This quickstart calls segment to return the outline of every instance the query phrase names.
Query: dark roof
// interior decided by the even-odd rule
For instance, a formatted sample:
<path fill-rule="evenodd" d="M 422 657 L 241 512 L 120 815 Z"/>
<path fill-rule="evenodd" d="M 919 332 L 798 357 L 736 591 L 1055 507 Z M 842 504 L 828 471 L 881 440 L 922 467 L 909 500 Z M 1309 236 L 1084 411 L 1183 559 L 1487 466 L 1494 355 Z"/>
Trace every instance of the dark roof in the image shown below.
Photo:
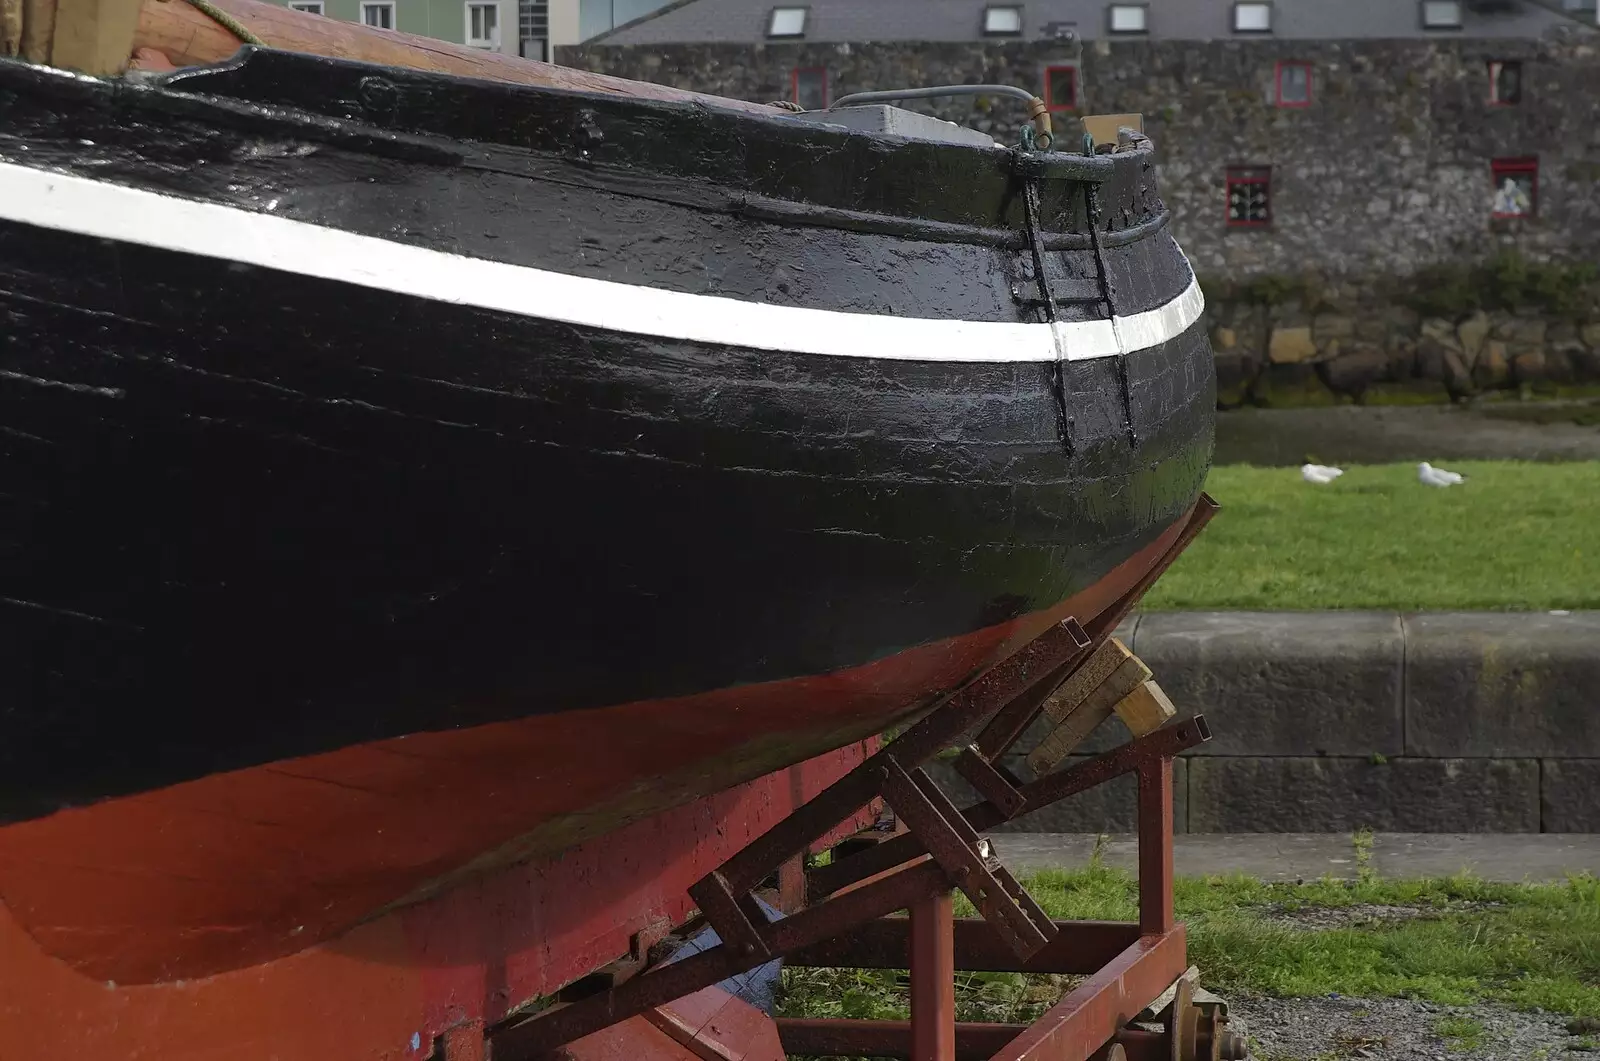
<path fill-rule="evenodd" d="M 643 45 L 689 43 L 756 43 L 765 41 L 767 20 L 774 6 L 808 6 L 804 42 L 853 43 L 904 41 L 968 42 L 992 39 L 981 32 L 985 6 L 1019 6 L 1024 9 L 1022 40 L 1049 37 L 1052 23 L 1072 23 L 1079 38 L 1087 40 L 1122 36 L 1108 32 L 1108 0 L 681 0 L 585 43 L 609 45 Z M 1472 10 L 1485 4 L 1464 0 L 1462 30 L 1423 30 L 1418 0 L 1274 0 L 1271 37 L 1281 39 L 1380 39 L 1464 36 L 1537 38 L 1557 24 L 1572 24 L 1570 19 L 1531 3 L 1505 3 L 1502 10 Z M 1148 0 L 1148 39 L 1202 40 L 1263 35 L 1232 32 L 1234 0 Z"/>

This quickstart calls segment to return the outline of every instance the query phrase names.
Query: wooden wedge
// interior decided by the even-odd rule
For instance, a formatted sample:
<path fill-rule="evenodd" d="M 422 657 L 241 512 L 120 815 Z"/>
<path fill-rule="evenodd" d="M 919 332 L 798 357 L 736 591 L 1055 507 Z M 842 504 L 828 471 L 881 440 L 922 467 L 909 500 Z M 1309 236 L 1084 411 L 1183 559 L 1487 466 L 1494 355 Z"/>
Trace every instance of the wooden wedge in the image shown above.
<path fill-rule="evenodd" d="M 1027 763 L 1036 775 L 1048 773 L 1113 713 L 1118 703 L 1151 677 L 1151 671 L 1116 638 L 1110 638 L 1061 686 L 1044 708 L 1045 715 L 1058 724 L 1027 757 Z"/>
<path fill-rule="evenodd" d="M 1115 712 L 1127 727 L 1134 737 L 1141 737 L 1159 728 L 1176 715 L 1176 707 L 1156 682 L 1152 680 L 1142 683 L 1115 705 Z"/>

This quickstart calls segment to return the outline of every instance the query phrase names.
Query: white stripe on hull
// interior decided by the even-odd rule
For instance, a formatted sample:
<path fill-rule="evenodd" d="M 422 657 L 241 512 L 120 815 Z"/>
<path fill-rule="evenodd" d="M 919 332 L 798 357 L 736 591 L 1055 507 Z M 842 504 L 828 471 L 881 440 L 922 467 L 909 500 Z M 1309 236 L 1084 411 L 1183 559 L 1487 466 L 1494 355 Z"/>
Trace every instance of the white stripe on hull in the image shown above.
<path fill-rule="evenodd" d="M 774 305 L 648 287 L 463 256 L 242 209 L 0 162 L 0 219 L 62 231 L 250 265 L 438 301 L 638 335 L 805 354 L 955 362 L 1041 362 L 1103 358 L 1155 347 L 1181 334 L 1201 317 L 1205 301 L 1195 278 L 1178 297 L 1158 308 L 1110 320 L 1032 324 L 915 318 Z"/>

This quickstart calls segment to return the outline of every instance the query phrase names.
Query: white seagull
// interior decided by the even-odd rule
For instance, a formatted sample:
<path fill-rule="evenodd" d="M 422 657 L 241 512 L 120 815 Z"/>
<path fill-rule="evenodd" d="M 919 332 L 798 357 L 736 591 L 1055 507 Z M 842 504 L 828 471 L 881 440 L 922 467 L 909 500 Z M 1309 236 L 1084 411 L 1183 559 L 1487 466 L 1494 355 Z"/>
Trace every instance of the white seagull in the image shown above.
<path fill-rule="evenodd" d="M 1447 487 L 1464 483 L 1464 476 L 1458 473 L 1436 468 L 1427 462 L 1423 462 L 1418 465 L 1418 479 L 1422 484 L 1437 487 Z"/>
<path fill-rule="evenodd" d="M 1307 463 L 1301 467 L 1302 478 L 1308 482 L 1316 484 L 1327 484 L 1343 474 L 1343 470 L 1339 468 Z"/>

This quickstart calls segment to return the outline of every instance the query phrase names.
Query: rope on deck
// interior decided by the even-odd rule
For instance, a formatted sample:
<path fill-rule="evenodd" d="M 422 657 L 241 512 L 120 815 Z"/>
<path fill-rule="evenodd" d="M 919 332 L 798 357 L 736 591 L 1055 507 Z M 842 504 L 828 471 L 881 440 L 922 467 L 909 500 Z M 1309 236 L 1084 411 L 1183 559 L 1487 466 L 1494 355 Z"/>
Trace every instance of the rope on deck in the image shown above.
<path fill-rule="evenodd" d="M 266 47 L 266 43 L 231 15 L 216 6 L 208 0 L 187 0 L 190 4 L 232 33 L 243 43 L 252 45 Z"/>

